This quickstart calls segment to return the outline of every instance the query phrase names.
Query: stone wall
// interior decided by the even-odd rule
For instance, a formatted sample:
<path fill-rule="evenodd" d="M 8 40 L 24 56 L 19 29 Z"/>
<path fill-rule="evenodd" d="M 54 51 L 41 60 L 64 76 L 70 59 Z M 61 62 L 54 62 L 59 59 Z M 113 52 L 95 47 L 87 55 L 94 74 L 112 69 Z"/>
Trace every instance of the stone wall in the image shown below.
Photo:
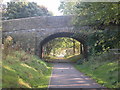
<path fill-rule="evenodd" d="M 16 19 L 3 21 L 2 25 L 3 29 L 3 31 L 8 31 L 23 30 L 28 30 L 41 29 L 50 28 L 48 29 L 53 28 L 69 27 L 72 26 L 71 19 L 72 21 L 72 16 L 40 16 L 38 17 L 24 18 L 20 19 Z"/>
<path fill-rule="evenodd" d="M 2 22 L 2 25 L 3 39 L 4 37 L 9 35 L 13 37 L 14 41 L 17 42 L 21 43 L 21 46 L 25 49 L 29 48 L 28 47 L 35 50 L 35 52 L 38 51 L 37 53 L 39 56 L 39 46 L 40 42 L 50 35 L 62 32 L 70 32 L 74 33 L 74 26 L 72 24 L 72 20 L 73 16 L 41 16 L 39 17 L 24 18 L 20 19 L 7 20 Z M 86 27 L 82 27 L 79 29 L 83 30 L 87 28 Z M 81 38 L 83 38 L 82 36 Z"/>

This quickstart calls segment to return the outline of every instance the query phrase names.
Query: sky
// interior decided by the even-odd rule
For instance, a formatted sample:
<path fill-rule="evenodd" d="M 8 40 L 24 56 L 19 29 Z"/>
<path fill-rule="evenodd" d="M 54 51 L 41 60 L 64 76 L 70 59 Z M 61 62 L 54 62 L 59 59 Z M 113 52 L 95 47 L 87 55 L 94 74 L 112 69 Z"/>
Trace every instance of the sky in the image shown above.
<path fill-rule="evenodd" d="M 31 2 L 35 2 L 39 5 L 42 5 L 46 7 L 47 7 L 48 10 L 52 12 L 54 16 L 58 16 L 62 15 L 62 13 L 58 11 L 58 6 L 59 8 L 60 2 L 62 0 L 26 0 Z M 9 0 L 3 0 L 3 3 L 11 1 Z"/>

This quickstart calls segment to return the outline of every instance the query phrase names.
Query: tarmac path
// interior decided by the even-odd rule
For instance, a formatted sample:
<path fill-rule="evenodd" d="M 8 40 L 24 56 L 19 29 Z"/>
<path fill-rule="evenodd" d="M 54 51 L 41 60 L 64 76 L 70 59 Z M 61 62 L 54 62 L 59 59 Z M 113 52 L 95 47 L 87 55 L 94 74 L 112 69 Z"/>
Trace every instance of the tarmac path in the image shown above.
<path fill-rule="evenodd" d="M 84 75 L 84 74 L 75 69 L 72 64 L 68 63 L 54 63 L 52 74 L 48 88 L 48 89 L 51 88 L 102 88 L 102 86 L 98 84 L 93 80 L 89 77 Z"/>

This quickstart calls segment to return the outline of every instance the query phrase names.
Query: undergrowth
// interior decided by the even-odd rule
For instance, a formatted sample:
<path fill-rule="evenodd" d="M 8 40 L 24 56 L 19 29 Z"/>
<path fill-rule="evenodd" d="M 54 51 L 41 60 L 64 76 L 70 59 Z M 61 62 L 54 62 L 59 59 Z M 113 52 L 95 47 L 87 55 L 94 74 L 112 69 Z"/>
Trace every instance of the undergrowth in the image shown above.
<path fill-rule="evenodd" d="M 74 63 L 81 59 L 82 57 L 82 55 L 71 55 L 73 56 L 69 56 L 67 59 Z"/>

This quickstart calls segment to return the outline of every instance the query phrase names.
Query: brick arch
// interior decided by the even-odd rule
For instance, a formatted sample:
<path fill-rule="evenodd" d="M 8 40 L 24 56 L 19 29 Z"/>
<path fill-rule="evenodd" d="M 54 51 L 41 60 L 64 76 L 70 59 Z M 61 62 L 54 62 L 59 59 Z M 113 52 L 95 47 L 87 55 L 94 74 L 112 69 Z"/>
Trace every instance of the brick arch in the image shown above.
<path fill-rule="evenodd" d="M 41 56 L 39 55 L 41 52 L 40 47 L 44 45 L 45 42 L 47 42 L 52 39 L 59 37 L 68 37 L 73 36 L 75 30 L 73 23 L 72 23 L 74 16 L 40 16 L 38 17 L 33 17 L 17 19 L 8 20 L 2 21 L 2 33 L 3 37 L 9 35 L 13 37 L 15 41 L 20 43 L 23 48 L 23 50 L 25 50 L 29 47 L 36 55 Z M 87 54 L 87 43 L 86 45 L 87 40 L 86 35 L 85 35 L 81 33 L 78 37 L 71 37 L 83 43 L 84 45 L 85 53 L 84 55 L 86 58 Z M 82 25 L 78 28 L 78 32 L 76 29 L 77 34 L 80 31 L 86 31 L 91 29 L 91 26 L 87 25 L 87 26 Z"/>
<path fill-rule="evenodd" d="M 88 54 L 87 49 L 87 36 L 83 34 L 79 33 L 79 37 L 75 36 L 75 33 L 71 32 L 57 32 L 59 33 L 55 33 L 51 35 L 50 35 L 42 40 L 43 41 L 40 41 L 38 49 L 39 49 L 38 52 L 40 54 L 37 54 L 41 57 L 39 58 L 42 58 L 42 48 L 45 44 L 54 39 L 60 37 L 67 37 L 72 38 L 78 41 L 83 44 L 84 49 L 83 54 L 86 59 L 87 57 L 87 52 Z"/>

